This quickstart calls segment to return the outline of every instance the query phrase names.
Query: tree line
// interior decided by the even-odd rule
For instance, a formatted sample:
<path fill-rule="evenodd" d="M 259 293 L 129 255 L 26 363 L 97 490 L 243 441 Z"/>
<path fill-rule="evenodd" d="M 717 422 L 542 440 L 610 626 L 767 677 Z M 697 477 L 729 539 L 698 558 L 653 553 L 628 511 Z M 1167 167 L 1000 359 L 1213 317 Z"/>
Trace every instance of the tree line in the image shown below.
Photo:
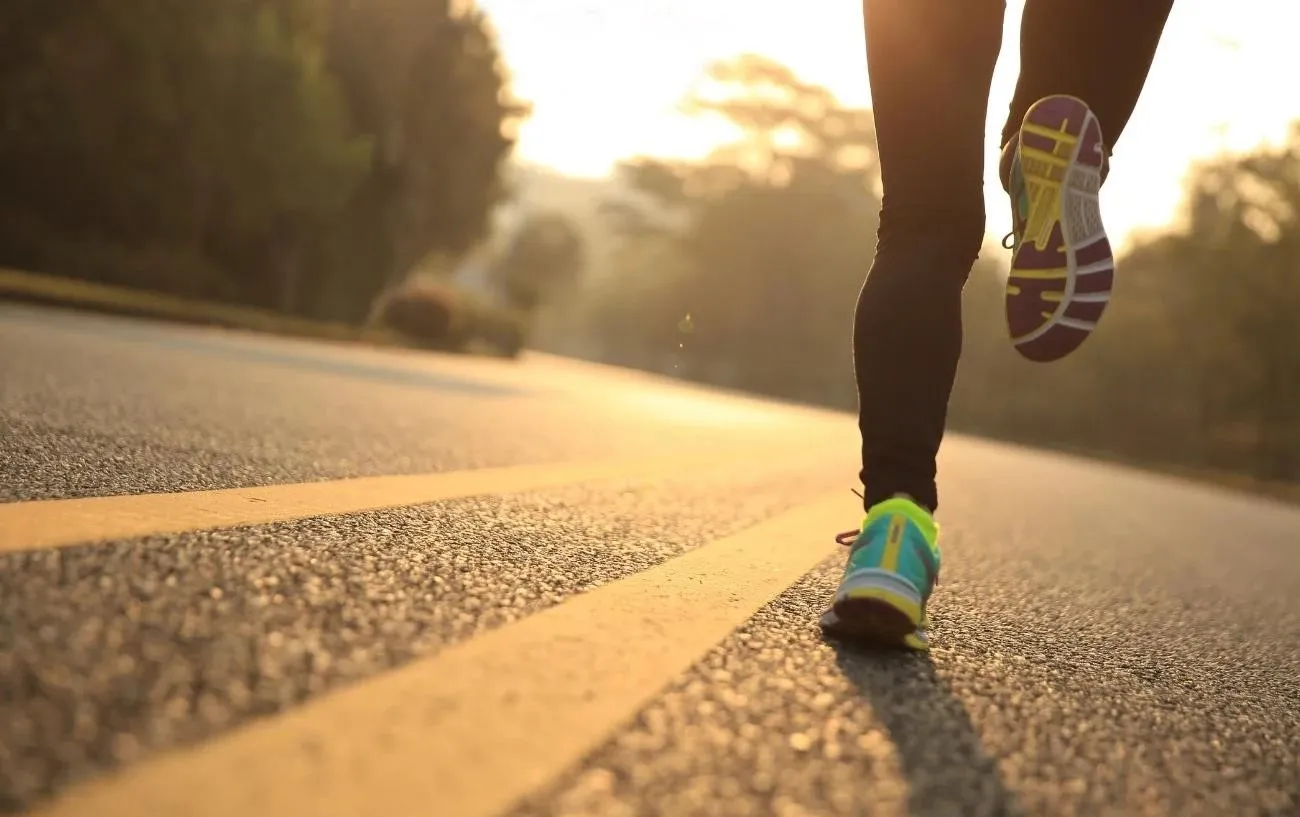
<path fill-rule="evenodd" d="M 627 190 L 606 204 L 607 227 L 618 232 L 620 249 L 608 274 L 596 276 L 564 310 L 566 332 L 592 358 L 705 382 L 847 409 L 856 407 L 849 342 L 855 298 L 872 256 L 879 192 L 871 112 L 844 107 L 825 89 L 802 81 L 787 68 L 760 57 L 744 57 L 714 65 L 705 84 L 711 93 L 686 99 L 685 108 L 733 123 L 738 139 L 701 162 L 630 161 L 621 169 Z M 1023 361 L 1008 342 L 1001 303 L 1006 251 L 989 246 L 966 285 L 966 346 L 950 413 L 954 429 L 1035 444 L 1083 450 L 1151 463 L 1229 470 L 1271 480 L 1300 481 L 1300 283 L 1300 123 L 1285 144 L 1207 161 L 1191 170 L 1183 224 L 1142 240 L 1120 259 L 1117 291 L 1096 335 L 1073 357 L 1050 366 Z"/>
<path fill-rule="evenodd" d="M 487 236 L 492 210 L 508 195 L 501 171 L 527 106 L 515 100 L 491 29 L 482 12 L 453 0 L 137 0 L 5 0 L 0 12 L 0 265 L 351 322 L 364 320 L 376 296 L 432 254 L 462 254 Z"/>
<path fill-rule="evenodd" d="M 753 55 L 717 63 L 683 107 L 731 123 L 737 138 L 700 162 L 632 159 L 621 168 L 620 194 L 605 201 L 599 228 L 617 237 L 602 274 L 587 276 L 584 235 L 560 213 L 532 213 L 501 230 L 501 208 L 511 197 L 505 166 L 528 106 L 515 99 L 490 24 L 472 4 L 442 0 L 5 0 L 0 18 L 0 265 L 356 323 L 384 315 L 431 339 L 467 336 L 465 297 L 446 281 L 478 263 L 499 307 L 514 316 L 545 309 L 570 347 L 603 361 L 770 395 L 851 409 L 855 401 L 849 340 L 854 302 L 871 257 L 880 192 L 871 111 L 849 107 L 781 65 Z M 1021 360 L 1006 341 L 1000 301 L 1005 252 L 985 252 L 967 286 L 966 348 L 951 413 L 954 429 L 1147 460 L 1228 469 L 1271 479 L 1300 480 L 1300 234 L 1300 125 L 1283 145 L 1206 161 L 1190 173 L 1183 224 L 1138 242 L 1121 260 L 1116 296 L 1096 336 L 1071 358 L 1047 368 Z M 382 297 L 415 270 L 426 272 L 413 304 Z M 512 319 L 483 320 L 511 351 L 525 342 Z"/>

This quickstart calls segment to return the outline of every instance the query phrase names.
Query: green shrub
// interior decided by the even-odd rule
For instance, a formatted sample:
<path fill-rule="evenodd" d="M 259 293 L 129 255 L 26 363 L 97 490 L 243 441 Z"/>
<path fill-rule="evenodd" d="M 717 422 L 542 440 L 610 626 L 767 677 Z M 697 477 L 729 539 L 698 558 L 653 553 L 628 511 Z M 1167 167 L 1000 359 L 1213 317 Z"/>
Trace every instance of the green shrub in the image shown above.
<path fill-rule="evenodd" d="M 456 349 L 463 346 L 467 321 L 462 297 L 448 287 L 423 282 L 405 286 L 391 294 L 379 307 L 379 321 L 383 326 L 429 348 Z"/>

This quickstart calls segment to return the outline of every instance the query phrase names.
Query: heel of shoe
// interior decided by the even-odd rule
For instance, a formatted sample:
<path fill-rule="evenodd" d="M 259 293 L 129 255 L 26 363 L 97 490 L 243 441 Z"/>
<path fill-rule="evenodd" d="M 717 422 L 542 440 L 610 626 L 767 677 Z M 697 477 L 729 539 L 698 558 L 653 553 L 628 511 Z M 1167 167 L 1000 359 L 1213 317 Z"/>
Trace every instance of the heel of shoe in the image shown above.
<path fill-rule="evenodd" d="M 893 643 L 900 643 L 920 629 L 923 621 L 924 605 L 919 592 L 908 580 L 894 572 L 878 569 L 863 569 L 850 574 L 843 582 L 832 607 L 841 628 L 858 636 Z"/>

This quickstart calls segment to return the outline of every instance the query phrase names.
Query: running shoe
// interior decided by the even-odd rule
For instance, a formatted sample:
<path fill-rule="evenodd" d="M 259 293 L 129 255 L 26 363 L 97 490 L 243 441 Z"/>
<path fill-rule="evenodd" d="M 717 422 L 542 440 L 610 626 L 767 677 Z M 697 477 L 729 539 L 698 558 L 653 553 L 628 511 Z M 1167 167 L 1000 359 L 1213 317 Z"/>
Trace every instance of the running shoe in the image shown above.
<path fill-rule="evenodd" d="M 1005 147 L 1013 154 L 1001 164 L 1008 172 L 1006 182 L 1013 210 L 1012 259 L 1006 290 L 1006 315 L 1012 342 L 1021 355 L 1038 363 L 1058 360 L 1076 350 L 1095 329 L 1111 296 L 1115 266 L 1113 254 L 1099 215 L 1099 193 L 1107 158 L 1098 120 L 1084 102 L 1068 95 L 1043 98 L 1029 108 L 1017 138 Z"/>
<path fill-rule="evenodd" d="M 896 497 L 874 505 L 868 512 L 860 530 L 841 534 L 836 540 L 851 547 L 844 575 L 831 607 L 822 617 L 821 626 L 829 632 L 888 646 L 902 646 L 917 650 L 927 650 L 929 646 L 927 603 L 939 577 L 940 553 L 937 543 L 938 527 L 928 511 L 905 497 Z"/>

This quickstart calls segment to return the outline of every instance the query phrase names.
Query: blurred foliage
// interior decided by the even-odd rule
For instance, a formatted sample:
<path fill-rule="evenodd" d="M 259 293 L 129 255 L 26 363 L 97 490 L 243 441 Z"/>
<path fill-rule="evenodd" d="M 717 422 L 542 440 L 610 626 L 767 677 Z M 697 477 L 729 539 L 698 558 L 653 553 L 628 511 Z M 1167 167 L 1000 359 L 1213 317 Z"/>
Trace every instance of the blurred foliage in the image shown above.
<path fill-rule="evenodd" d="M 414 346 L 441 351 L 485 353 L 508 357 L 518 356 L 523 349 L 528 322 L 526 313 L 499 305 L 457 286 L 445 279 L 426 275 L 413 275 L 377 297 L 368 323 L 396 332 Z"/>
<path fill-rule="evenodd" d="M 491 260 L 492 284 L 499 289 L 508 305 L 527 313 L 533 313 L 546 299 L 560 296 L 577 284 L 585 265 L 585 242 L 577 227 L 562 214 L 550 211 L 529 214 L 512 234 L 507 246 Z"/>
<path fill-rule="evenodd" d="M 880 194 L 872 117 L 764 57 L 746 56 L 713 65 L 682 102 L 683 111 L 727 123 L 736 138 L 699 162 L 636 159 L 621 166 L 620 194 L 603 203 L 599 233 L 550 208 L 532 208 L 505 238 L 491 236 L 493 213 L 510 195 L 503 172 L 517 125 L 529 110 L 512 97 L 491 27 L 471 3 L 443 0 L 5 0 L 0 18 L 0 265 L 360 324 L 368 319 L 392 325 L 427 347 L 464 349 L 480 344 L 515 355 L 538 317 L 561 315 L 568 348 L 597 359 L 759 393 L 853 409 L 850 335 L 855 298 L 871 259 Z M 1183 225 L 1139 241 L 1121 260 L 1116 297 L 1096 336 L 1069 360 L 1047 367 L 1025 362 L 1009 347 L 1002 315 L 1000 251 L 978 262 L 966 292 L 966 348 L 950 415 L 955 429 L 1154 462 L 1226 469 L 1270 479 L 1300 480 L 1300 213 L 1300 125 L 1284 144 L 1204 162 L 1190 173 Z M 478 251 L 489 257 L 477 288 L 410 275 L 441 258 L 450 271 Z M 616 236 L 595 270 L 588 237 Z"/>
<path fill-rule="evenodd" d="M 512 147 L 512 126 L 527 110 L 512 100 L 488 22 L 474 9 L 454 13 L 450 0 L 133 0 L 6 0 L 0 11 L 0 265 L 356 322 L 363 319 L 376 295 L 433 251 L 461 252 L 484 237 L 491 208 L 504 197 L 499 168 Z"/>
<path fill-rule="evenodd" d="M 825 88 L 803 83 L 784 67 L 757 56 L 716 64 L 683 105 L 694 114 L 724 118 L 735 127 L 737 138 L 700 163 L 630 162 L 622 170 L 633 195 L 609 202 L 606 211 L 613 228 L 624 238 L 615 271 L 592 296 L 591 330 L 620 362 L 679 374 L 683 377 L 785 397 L 843 403 L 852 399 L 851 354 L 846 337 L 862 275 L 871 258 L 878 205 L 871 112 L 842 107 Z"/>
<path fill-rule="evenodd" d="M 462 339 L 464 320 L 462 298 L 454 289 L 426 282 L 408 281 L 402 286 L 391 291 L 378 301 L 373 318 L 374 322 L 396 331 L 417 345 L 452 348 Z"/>
<path fill-rule="evenodd" d="M 1276 481 L 1300 481 L 1300 325 L 1295 316 L 1300 313 L 1300 125 L 1296 125 L 1284 145 L 1215 158 L 1190 171 L 1182 226 L 1142 239 L 1119 261 L 1116 293 L 1096 335 L 1073 357 L 1048 367 L 1022 362 L 1008 349 L 1000 319 L 1002 282 L 987 275 L 969 285 L 967 353 L 954 402 L 955 424 L 1025 441 L 1102 451 L 1142 461 L 1220 469 Z"/>
<path fill-rule="evenodd" d="M 823 89 L 805 84 L 783 67 L 759 58 L 746 57 L 714 66 L 684 103 L 686 110 L 732 122 L 738 139 L 702 162 L 677 164 L 641 159 L 622 168 L 628 192 L 607 202 L 604 213 L 621 240 L 614 264 L 566 308 L 573 348 L 594 359 L 835 407 L 856 408 L 850 345 L 853 305 L 872 253 L 879 200 L 871 113 L 842 107 Z M 977 263 L 966 290 L 966 343 L 950 414 L 953 429 L 1161 465 L 1229 470 L 1265 479 L 1300 481 L 1300 225 L 1300 124 L 1285 145 L 1200 164 L 1190 175 L 1184 225 L 1141 240 L 1122 259 L 1115 297 L 1096 335 L 1068 360 L 1046 366 L 1021 359 L 1007 339 L 1002 290 L 1007 254 L 993 248 Z"/>

